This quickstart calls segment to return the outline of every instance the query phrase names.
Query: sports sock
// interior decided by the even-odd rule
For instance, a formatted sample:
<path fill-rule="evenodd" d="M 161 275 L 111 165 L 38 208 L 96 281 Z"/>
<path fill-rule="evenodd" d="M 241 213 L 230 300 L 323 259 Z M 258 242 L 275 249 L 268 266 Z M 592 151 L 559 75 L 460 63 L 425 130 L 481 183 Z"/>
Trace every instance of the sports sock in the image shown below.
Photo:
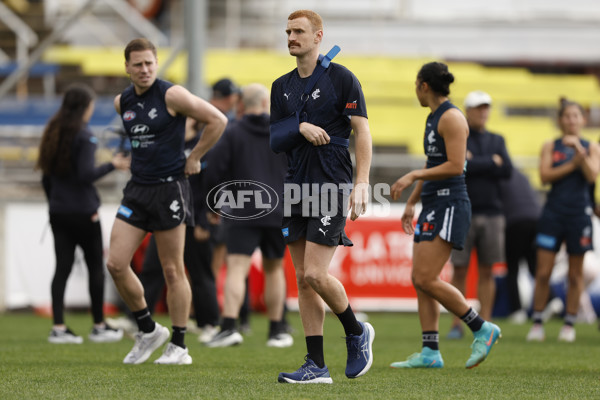
<path fill-rule="evenodd" d="M 541 324 L 543 323 L 543 319 L 542 318 L 543 312 L 539 311 L 534 311 L 532 315 L 532 319 L 534 324 Z"/>
<path fill-rule="evenodd" d="M 576 321 L 577 317 L 577 315 L 571 314 L 565 314 L 564 321 L 564 323 L 565 325 L 573 327 Z"/>
<path fill-rule="evenodd" d="M 319 368 L 323 368 L 325 364 L 324 362 L 323 341 L 323 336 L 306 336 L 306 342 L 307 346 L 308 356 Z"/>
<path fill-rule="evenodd" d="M 469 309 L 466 314 L 460 317 L 461 320 L 466 323 L 473 333 L 479 330 L 480 330 L 484 322 L 485 322 L 473 308 L 469 308 Z"/>
<path fill-rule="evenodd" d="M 234 330 L 236 330 L 236 322 L 235 318 L 230 318 L 224 317 L 221 326 L 221 331 Z"/>
<path fill-rule="evenodd" d="M 346 310 L 340 314 L 336 314 L 343 326 L 346 336 L 355 335 L 357 336 L 362 334 L 363 330 L 361 326 L 358 322 L 353 311 L 352 310 L 349 304 Z"/>
<path fill-rule="evenodd" d="M 186 327 L 180 327 L 172 326 L 172 334 L 171 343 L 175 344 L 176 345 L 185 349 L 186 347 L 184 343 L 184 336 L 186 332 Z"/>
<path fill-rule="evenodd" d="M 269 337 L 272 337 L 282 332 L 283 332 L 282 325 L 283 327 L 282 321 L 276 321 L 270 320 L 269 327 Z"/>
<path fill-rule="evenodd" d="M 422 346 L 430 348 L 432 350 L 439 350 L 439 332 L 437 331 L 426 331 L 422 332 Z"/>
<path fill-rule="evenodd" d="M 144 333 L 149 333 L 155 330 L 155 323 L 152 318 L 151 314 L 147 306 L 146 308 L 138 311 L 133 311 L 133 315 L 136 322 L 140 331 Z"/>

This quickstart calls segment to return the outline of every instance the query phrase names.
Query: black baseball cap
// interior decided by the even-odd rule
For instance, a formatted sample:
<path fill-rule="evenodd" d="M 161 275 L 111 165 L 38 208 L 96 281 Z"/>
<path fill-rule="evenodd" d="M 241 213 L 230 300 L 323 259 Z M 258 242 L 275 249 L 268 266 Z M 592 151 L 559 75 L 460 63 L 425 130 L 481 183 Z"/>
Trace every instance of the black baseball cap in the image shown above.
<path fill-rule="evenodd" d="M 233 83 L 233 81 L 228 78 L 222 78 L 212 85 L 213 97 L 220 98 L 229 96 L 233 94 L 240 93 L 240 89 Z"/>

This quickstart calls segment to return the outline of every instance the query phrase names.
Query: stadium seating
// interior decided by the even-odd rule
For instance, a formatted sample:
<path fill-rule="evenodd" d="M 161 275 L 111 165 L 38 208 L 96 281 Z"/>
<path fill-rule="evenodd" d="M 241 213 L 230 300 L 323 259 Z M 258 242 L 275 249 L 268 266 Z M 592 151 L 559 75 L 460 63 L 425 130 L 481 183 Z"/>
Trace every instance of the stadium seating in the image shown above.
<path fill-rule="evenodd" d="M 511 153 L 516 156 L 536 157 L 544 141 L 557 136 L 559 132 L 554 123 L 554 119 L 547 116 L 511 116 L 506 110 L 517 108 L 537 110 L 546 110 L 551 117 L 562 95 L 582 103 L 586 107 L 600 103 L 600 87 L 592 75 L 570 75 L 534 74 L 524 68 L 486 67 L 472 62 L 448 62 L 449 66 L 456 78 L 451 97 L 457 105 L 461 105 L 466 94 L 473 90 L 485 90 L 495 99 L 489 128 L 504 135 Z M 414 95 L 414 84 L 416 73 L 422 64 L 431 60 L 384 57 L 368 57 L 346 54 L 342 51 L 336 60 L 349 68 L 359 77 L 366 96 L 374 144 L 382 146 L 403 146 L 409 153 L 417 155 L 422 153 L 422 130 L 427 111 L 421 108 Z M 241 84 L 260 82 L 269 87 L 274 78 L 294 68 L 294 60 L 286 54 L 260 50 L 208 50 L 205 65 L 205 79 L 207 83 L 215 81 L 223 76 L 230 76 Z M 113 48 L 53 46 L 44 55 L 44 62 L 60 65 L 79 65 L 84 74 L 95 76 L 125 76 L 122 49 Z M 165 78 L 183 84 L 186 79 L 186 57 L 181 53 L 167 71 Z M 600 138 L 600 128 L 586 130 L 585 134 L 591 141 Z M 159 63 L 170 55 L 170 49 L 161 49 L 159 53 Z"/>

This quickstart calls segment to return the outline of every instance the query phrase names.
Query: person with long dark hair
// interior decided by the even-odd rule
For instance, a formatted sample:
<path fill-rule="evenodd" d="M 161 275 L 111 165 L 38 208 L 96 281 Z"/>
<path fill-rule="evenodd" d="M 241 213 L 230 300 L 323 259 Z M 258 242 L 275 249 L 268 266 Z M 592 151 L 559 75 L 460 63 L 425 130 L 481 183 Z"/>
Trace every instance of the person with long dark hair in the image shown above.
<path fill-rule="evenodd" d="M 462 293 L 451 284 L 440 279 L 440 274 L 450 255 L 452 249 L 463 249 L 471 218 L 471 207 L 465 183 L 465 164 L 469 129 L 465 116 L 449 100 L 449 85 L 455 80 L 446 65 L 439 62 L 432 62 L 422 66 L 416 78 L 416 94 L 421 106 L 430 108 L 431 112 L 427 118 L 424 139 L 424 148 L 427 159 L 426 168 L 411 171 L 397 180 L 391 187 L 392 200 L 398 199 L 403 190 L 417 182 L 407 202 L 402 217 L 402 225 L 405 232 L 414 235 L 412 280 L 418 296 L 418 310 L 422 331 L 422 351 L 409 357 L 407 361 L 391 363 L 392 368 L 441 368 L 444 364 L 439 348 L 439 326 L 440 304 L 463 321 L 473 332 L 475 339 L 472 345 L 472 353 L 466 364 L 466 368 L 473 368 L 485 360 L 501 333 L 499 326 L 482 319 L 475 310 L 468 305 Z M 422 201 L 422 209 L 415 228 L 413 221 L 416 202 Z"/>
<path fill-rule="evenodd" d="M 103 311 L 104 289 L 104 271 L 102 233 L 98 213 L 100 200 L 93 182 L 116 169 L 128 170 L 129 166 L 129 158 L 118 152 L 111 161 L 98 166 L 95 165 L 95 154 L 97 146 L 97 139 L 88 127 L 88 123 L 93 113 L 95 104 L 95 95 L 91 88 L 80 84 L 75 84 L 67 88 L 60 108 L 47 124 L 41 140 L 36 168 L 43 172 L 42 182 L 49 204 L 50 224 L 53 232 L 56 261 L 56 269 L 51 285 L 53 320 L 54 324 L 48 339 L 50 343 L 83 343 L 83 338 L 78 336 L 64 324 L 64 296 L 67 281 L 72 269 L 76 246 L 80 246 L 83 251 L 89 275 L 89 289 L 94 326 L 88 337 L 93 342 L 113 342 L 122 339 L 122 331 L 111 328 L 104 321 Z"/>
<path fill-rule="evenodd" d="M 542 183 L 551 183 L 551 188 L 537 226 L 537 263 L 533 310 L 533 324 L 527 336 L 527 341 L 543 341 L 545 337 L 542 314 L 549 296 L 550 289 L 549 282 L 557 254 L 563 242 L 565 243 L 569 261 L 568 284 L 564 322 L 558 337 L 558 341 L 573 342 L 576 336 L 574 327 L 581 294 L 584 289 L 583 276 L 584 253 L 593 249 L 592 230 L 592 204 L 590 196 L 590 187 L 596 179 L 600 168 L 600 145 L 581 138 L 581 131 L 585 124 L 584 110 L 580 104 L 563 98 L 560 102 L 558 114 L 558 123 L 562 133 L 562 137 L 546 142 L 542 147 L 539 170 Z"/>

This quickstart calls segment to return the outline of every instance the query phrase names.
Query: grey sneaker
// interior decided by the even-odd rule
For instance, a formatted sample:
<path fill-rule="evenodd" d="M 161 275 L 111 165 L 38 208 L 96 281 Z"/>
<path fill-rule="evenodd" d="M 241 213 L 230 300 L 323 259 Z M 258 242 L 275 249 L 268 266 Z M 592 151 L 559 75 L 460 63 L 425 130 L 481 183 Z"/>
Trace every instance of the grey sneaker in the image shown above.
<path fill-rule="evenodd" d="M 68 328 L 65 329 L 67 330 L 52 329 L 48 337 L 48 342 L 55 344 L 79 344 L 83 343 L 83 338 L 80 336 L 78 336 Z"/>
<path fill-rule="evenodd" d="M 116 329 L 121 329 L 124 333 L 124 334 L 133 339 L 135 339 L 135 335 L 138 331 L 137 324 L 131 319 L 127 317 L 123 316 L 124 317 L 112 318 L 106 318 L 106 323 L 112 327 Z"/>
<path fill-rule="evenodd" d="M 192 358 L 189 354 L 188 349 L 180 347 L 170 342 L 169 342 L 166 347 L 162 355 L 158 359 L 153 362 L 156 364 L 185 365 L 192 364 Z"/>
<path fill-rule="evenodd" d="M 210 325 L 205 325 L 203 329 L 202 327 L 202 332 L 198 337 L 199 342 L 205 344 L 209 342 L 217 335 L 219 331 L 219 327 L 217 327 Z"/>
<path fill-rule="evenodd" d="M 123 336 L 123 330 L 119 329 L 115 329 L 107 325 L 103 326 L 105 327 L 99 328 L 94 327 L 88 337 L 90 341 L 98 343 L 116 342 L 121 340 Z"/>
<path fill-rule="evenodd" d="M 158 323 L 156 323 L 155 328 L 153 332 L 148 333 L 138 332 L 135 337 L 135 343 L 131 351 L 126 356 L 123 361 L 124 364 L 139 364 L 145 362 L 156 349 L 165 343 L 165 342 L 169 337 L 169 330 Z"/>
<path fill-rule="evenodd" d="M 243 343 L 243 338 L 241 334 L 236 330 L 227 330 L 219 332 L 211 341 L 206 343 L 206 346 L 211 348 L 218 347 L 227 347 L 237 345 Z"/>

